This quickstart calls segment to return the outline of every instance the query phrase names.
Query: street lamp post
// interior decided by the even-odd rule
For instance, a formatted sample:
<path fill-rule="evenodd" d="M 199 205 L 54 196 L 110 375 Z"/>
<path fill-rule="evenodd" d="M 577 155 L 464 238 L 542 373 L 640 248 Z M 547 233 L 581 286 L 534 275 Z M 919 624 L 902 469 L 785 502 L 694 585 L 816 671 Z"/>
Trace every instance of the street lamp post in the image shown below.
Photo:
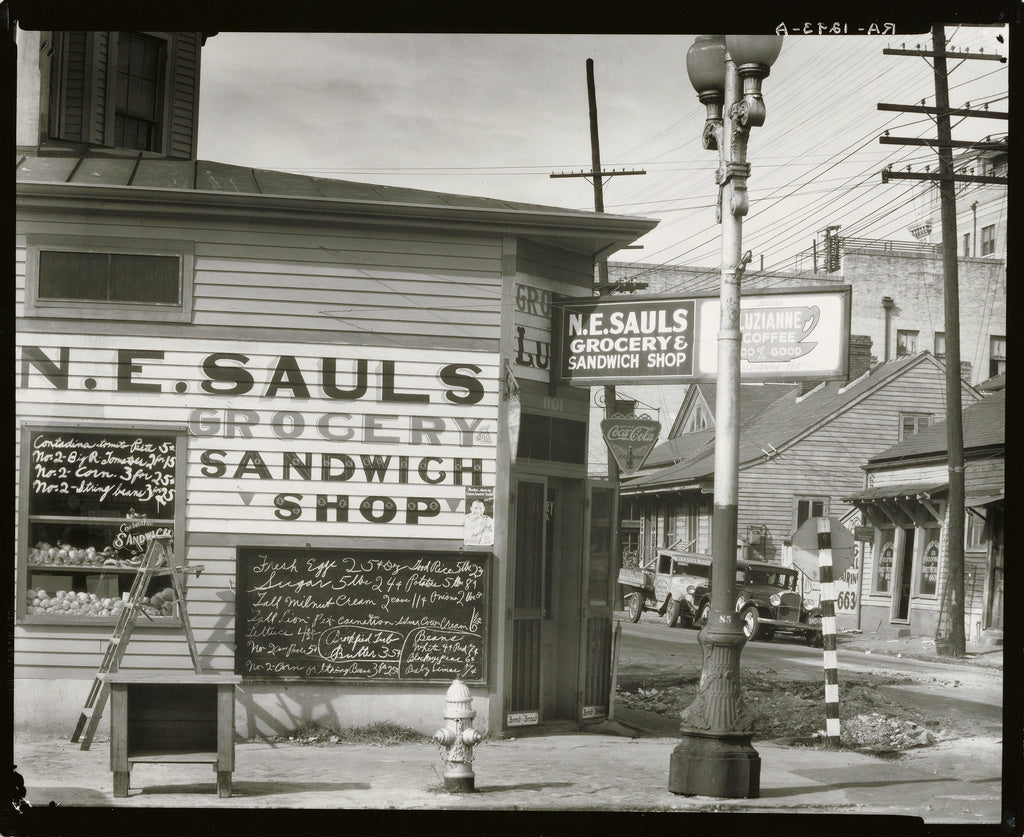
<path fill-rule="evenodd" d="M 740 276 L 748 259 L 741 256 L 742 220 L 748 209 L 747 182 L 750 167 L 745 158 L 750 127 L 763 125 L 766 116 L 760 88 L 782 46 L 782 36 L 697 36 L 687 55 L 687 73 L 708 113 L 702 137 L 704 148 L 719 151 L 719 166 L 715 176 L 719 188 L 718 219 L 721 224 L 721 280 L 717 378 L 711 596 L 709 619 L 698 637 L 704 654 L 698 695 L 682 715 L 681 740 L 671 755 L 668 787 L 672 793 L 730 798 L 758 798 L 761 760 L 750 742 L 753 726 L 741 699 L 739 659 L 746 640 L 736 608 L 736 565 L 739 439 L 740 325 Z"/>

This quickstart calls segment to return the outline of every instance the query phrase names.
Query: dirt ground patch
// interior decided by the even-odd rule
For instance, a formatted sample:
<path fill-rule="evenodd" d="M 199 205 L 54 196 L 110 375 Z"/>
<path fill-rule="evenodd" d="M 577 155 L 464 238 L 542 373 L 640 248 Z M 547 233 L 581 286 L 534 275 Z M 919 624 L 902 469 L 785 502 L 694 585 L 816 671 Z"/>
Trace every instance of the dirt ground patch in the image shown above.
<path fill-rule="evenodd" d="M 938 741 L 973 734 L 959 719 L 950 716 L 922 717 L 918 711 L 903 706 L 877 687 L 911 682 L 911 677 L 872 675 L 865 677 L 840 678 L 840 715 L 841 743 L 848 748 L 880 753 L 895 752 L 934 744 Z M 812 743 L 824 737 L 825 717 L 824 682 L 787 678 L 784 674 L 768 667 L 741 672 L 744 707 L 753 715 L 754 740 L 774 740 L 786 743 Z M 672 672 L 659 672 L 648 667 L 627 665 L 619 673 L 616 702 L 624 706 L 678 718 L 697 695 L 700 673 L 691 666 Z"/>

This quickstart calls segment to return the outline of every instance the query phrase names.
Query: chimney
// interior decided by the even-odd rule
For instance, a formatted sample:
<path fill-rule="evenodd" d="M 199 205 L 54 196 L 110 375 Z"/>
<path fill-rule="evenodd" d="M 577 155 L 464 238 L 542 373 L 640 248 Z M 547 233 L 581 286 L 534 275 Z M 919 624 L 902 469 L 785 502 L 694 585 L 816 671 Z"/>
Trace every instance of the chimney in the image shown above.
<path fill-rule="evenodd" d="M 877 363 L 877 359 L 871 354 L 872 340 L 870 336 L 864 335 L 850 335 L 848 373 L 845 383 L 850 383 L 860 377 Z M 799 396 L 805 395 L 822 383 L 819 379 L 800 382 Z"/>
<path fill-rule="evenodd" d="M 872 338 L 867 335 L 851 335 L 849 349 L 849 369 L 847 379 L 847 383 L 855 380 L 871 369 L 875 361 L 871 353 L 872 345 Z"/>

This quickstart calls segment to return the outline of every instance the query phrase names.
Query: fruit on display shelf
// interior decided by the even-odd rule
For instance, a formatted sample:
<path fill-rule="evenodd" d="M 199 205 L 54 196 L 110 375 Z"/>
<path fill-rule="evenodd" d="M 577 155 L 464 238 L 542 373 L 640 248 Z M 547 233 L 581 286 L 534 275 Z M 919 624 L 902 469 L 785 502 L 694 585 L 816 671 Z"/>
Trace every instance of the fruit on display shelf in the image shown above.
<path fill-rule="evenodd" d="M 98 617 L 119 615 L 125 604 L 122 598 L 101 597 L 94 593 L 78 592 L 59 590 L 51 594 L 44 589 L 28 589 L 26 593 L 27 606 L 25 611 L 30 615 L 40 615 L 66 617 Z M 141 610 L 151 616 L 174 616 L 174 591 L 169 586 L 150 597 L 143 597 L 140 601 Z"/>
<path fill-rule="evenodd" d="M 114 566 L 133 567 L 138 565 L 140 558 L 131 561 L 118 558 L 112 546 L 107 546 L 98 551 L 94 546 L 83 548 L 73 547 L 63 541 L 57 541 L 55 546 L 42 540 L 29 550 L 28 563 L 38 565 L 106 566 Z"/>

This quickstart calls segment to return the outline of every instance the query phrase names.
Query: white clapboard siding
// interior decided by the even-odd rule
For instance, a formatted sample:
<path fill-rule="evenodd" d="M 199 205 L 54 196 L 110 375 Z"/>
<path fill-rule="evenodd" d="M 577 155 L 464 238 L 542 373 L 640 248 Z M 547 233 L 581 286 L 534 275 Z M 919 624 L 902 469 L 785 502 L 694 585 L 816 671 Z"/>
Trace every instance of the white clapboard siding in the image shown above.
<path fill-rule="evenodd" d="M 193 338 L 190 325 L 160 327 L 159 335 L 110 333 L 113 324 L 65 321 L 58 330 L 19 329 L 18 347 L 35 346 L 56 364 L 61 347 L 70 347 L 69 390 L 59 391 L 32 366 L 22 389 L 20 360 L 15 362 L 19 422 L 110 426 L 185 425 L 195 416 L 197 433 L 209 432 L 199 423 L 219 420 L 217 436 L 193 435 L 186 440 L 188 483 L 182 487 L 187 531 L 199 537 L 228 537 L 248 544 L 267 536 L 460 541 L 465 489 L 472 481 L 469 460 L 482 459 L 484 485 L 495 484 L 500 375 L 497 353 L 501 280 L 501 239 L 333 228 L 307 236 L 237 220 L 235 229 L 213 230 L 201 221 L 146 219 L 146 238 L 195 241 L 194 326 L 223 325 L 252 332 L 252 340 Z M 189 581 L 190 616 L 200 653 L 208 667 L 224 672 L 233 670 L 235 549 L 191 546 L 187 560 L 206 566 L 202 575 Z M 96 626 L 15 625 L 16 678 L 92 677 L 113 626 Z M 226 449 L 229 463 L 251 449 L 271 458 L 288 450 L 303 453 L 345 452 L 356 460 L 357 474 L 347 483 L 296 480 L 216 479 L 197 476 L 203 450 Z M 179 629 L 140 627 L 123 668 L 188 670 L 191 666 Z M 440 514 L 413 526 L 359 522 L 358 499 L 371 495 L 436 498 L 442 505 Z M 348 524 L 315 523 L 315 507 L 304 505 L 301 519 L 285 523 L 273 515 L 276 494 L 348 494 L 356 504 Z M 244 354 L 255 384 L 250 394 L 228 397 L 201 390 L 203 358 L 218 353 Z M 32 222 L 32 233 L 125 238 L 132 219 L 115 215 L 85 224 L 41 218 Z M 352 388 L 358 358 L 370 359 L 367 394 L 356 400 L 331 400 L 320 387 L 322 357 L 337 358 L 337 387 Z M 440 381 L 439 370 L 449 364 L 478 366 L 483 399 L 469 406 L 446 400 L 445 392 L 465 393 Z M 409 456 L 411 481 L 403 485 L 365 481 L 360 455 Z M 133 381 L 160 385 L 159 393 L 118 393 L 116 361 L 119 348 L 163 351 L 163 359 L 139 358 Z M 427 456 L 467 461 L 462 486 L 418 484 L 416 463 Z M 275 397 L 265 397 L 279 357 L 294 356 L 311 397 L 299 398 L 285 385 Z M 328 441 L 316 431 L 316 420 L 325 414 L 350 415 L 355 439 L 347 442 Z M 381 364 L 393 360 L 397 393 L 428 395 L 428 403 L 382 402 Z M 252 438 L 225 435 L 224 420 L 230 410 L 257 415 Z M 383 416 L 378 436 L 399 435 L 402 443 L 360 442 L 367 416 Z M 17 312 L 23 314 L 25 247 L 18 252 Z M 345 345 L 328 338 L 345 330 L 367 334 L 366 345 Z M 283 414 L 301 417 L 306 427 L 297 439 L 279 439 L 291 430 Z M 431 348 L 410 350 L 403 342 L 412 334 L 434 341 Z M 478 422 L 469 445 L 454 422 Z M 437 446 L 425 435 L 437 420 L 444 423 Z M 69 652 L 62 640 L 90 636 L 86 645 Z M 422 424 L 421 444 L 411 444 L 413 422 Z"/>
<path fill-rule="evenodd" d="M 229 673 L 233 668 L 234 582 L 235 575 L 234 550 L 225 548 L 192 548 L 187 555 L 189 565 L 202 564 L 203 570 L 199 577 L 189 574 L 187 582 L 188 611 L 199 655 L 205 668 Z M 20 625 L 15 627 L 15 677 L 47 677 L 59 670 L 60 676 L 81 679 L 93 676 L 97 671 L 113 630 L 113 620 L 105 625 L 62 625 L 56 619 L 53 623 Z M 171 670 L 193 668 L 181 627 L 152 625 L 144 616 L 139 616 L 121 666 L 122 669 Z"/>
<path fill-rule="evenodd" d="M 145 232 L 147 240 L 194 241 L 193 325 L 202 326 L 238 326 L 318 332 L 348 330 L 385 334 L 398 328 L 400 334 L 471 340 L 498 339 L 501 277 L 501 242 L 499 237 L 417 239 L 412 236 L 377 237 L 375 231 L 333 235 L 305 236 L 287 228 L 276 231 L 237 221 L 238 229 L 223 230 L 186 222 L 161 228 L 156 220 Z M 125 238 L 124 216 L 111 216 L 109 225 L 95 221 L 85 224 L 35 222 L 33 232 L 73 236 Z M 294 287 L 297 293 L 289 300 L 280 298 L 279 289 Z M 390 284 L 396 273 L 401 275 L 403 286 L 394 289 Z M 19 266 L 17 287 L 23 287 L 25 267 Z M 304 288 L 314 288 L 323 292 L 307 299 Z M 23 296 L 15 313 L 23 314 Z M 454 305 L 456 289 L 462 301 Z"/>
<path fill-rule="evenodd" d="M 767 525 L 774 541 L 778 543 L 791 536 L 795 528 L 794 500 L 798 497 L 829 497 L 829 516 L 842 517 L 853 507 L 842 499 L 864 488 L 863 465 L 873 456 L 898 442 L 900 412 L 919 412 L 944 415 L 944 372 L 929 363 L 921 363 L 775 456 L 771 460 L 740 472 L 738 524 L 741 535 L 751 525 Z M 973 402 L 975 398 L 965 391 L 964 404 Z"/>
<path fill-rule="evenodd" d="M 176 157 L 194 158 L 196 150 L 195 145 L 197 134 L 196 126 L 198 85 L 196 81 L 199 65 L 199 33 L 188 33 L 173 34 L 174 56 L 170 95 L 169 144 L 168 154 Z"/>
<path fill-rule="evenodd" d="M 876 487 L 881 487 L 916 483 L 921 482 L 945 482 L 948 478 L 948 467 L 944 464 L 928 464 L 896 469 L 887 469 L 873 472 L 871 486 Z"/>
<path fill-rule="evenodd" d="M 518 239 L 516 251 L 516 271 L 510 291 L 514 299 L 513 321 L 513 369 L 517 378 L 547 383 L 550 377 L 551 353 L 551 315 L 550 304 L 553 295 L 573 297 L 589 296 L 594 279 L 593 264 L 583 256 L 534 242 Z"/>

